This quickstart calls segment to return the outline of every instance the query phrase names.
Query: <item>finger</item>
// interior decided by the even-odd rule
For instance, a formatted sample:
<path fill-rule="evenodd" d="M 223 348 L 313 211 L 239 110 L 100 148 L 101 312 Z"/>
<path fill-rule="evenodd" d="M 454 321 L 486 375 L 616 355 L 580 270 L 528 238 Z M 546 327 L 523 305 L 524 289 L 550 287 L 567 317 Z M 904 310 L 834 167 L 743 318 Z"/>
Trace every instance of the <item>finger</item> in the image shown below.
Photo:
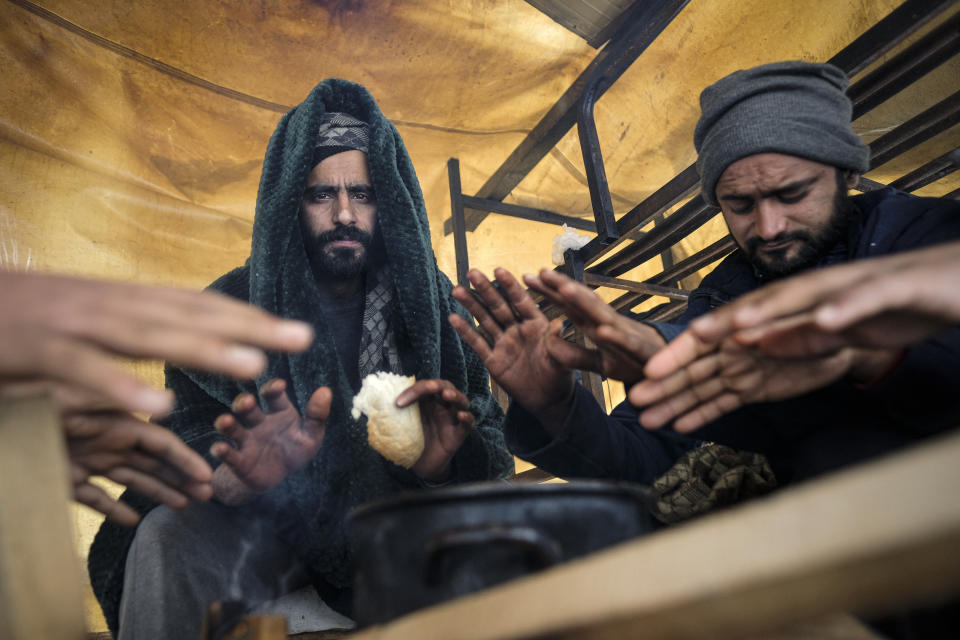
<path fill-rule="evenodd" d="M 599 351 L 575 344 L 554 336 L 547 336 L 543 342 L 549 356 L 560 365 L 566 368 L 592 371 L 602 373 L 602 357 Z"/>
<path fill-rule="evenodd" d="M 755 326 L 774 319 L 810 310 L 821 301 L 848 287 L 861 278 L 862 267 L 858 265 L 842 265 L 791 278 L 762 288 L 706 316 L 699 318 L 691 323 L 690 329 L 705 340 L 719 340 L 736 330 Z"/>
<path fill-rule="evenodd" d="M 269 380 L 261 386 L 259 392 L 265 403 L 269 413 L 276 413 L 286 411 L 296 411 L 287 394 L 287 383 L 282 379 L 274 378 Z M 261 413 L 260 421 L 263 419 L 263 414 Z"/>
<path fill-rule="evenodd" d="M 810 322 L 799 324 L 788 322 L 774 321 L 774 322 L 746 330 L 747 335 L 743 336 L 739 332 L 732 337 L 738 343 L 754 347 L 765 355 L 788 358 L 817 356 L 829 354 L 849 345 L 850 339 L 846 335 L 825 331 Z M 809 313 L 795 318 L 809 317 Z"/>
<path fill-rule="evenodd" d="M 160 426 L 132 419 L 122 421 L 120 426 L 134 432 L 136 439 L 136 447 L 168 465 L 190 481 L 202 483 L 209 482 L 212 478 L 212 471 L 204 459 L 183 442 L 176 434 Z"/>
<path fill-rule="evenodd" d="M 548 286 L 540 277 L 526 273 L 523 277 L 524 283 L 531 289 L 541 295 L 556 306 L 574 323 L 580 325 L 586 320 L 577 314 L 577 310 L 568 308 L 567 302 L 554 287 Z M 541 273 L 554 272 L 544 269 Z M 539 312 L 539 306 L 537 308 Z"/>
<path fill-rule="evenodd" d="M 131 527 L 136 526 L 140 520 L 139 514 L 126 504 L 112 498 L 102 489 L 88 482 L 85 482 L 74 486 L 73 497 L 76 502 L 83 504 L 106 516 L 106 518 L 122 526 Z"/>
<path fill-rule="evenodd" d="M 664 347 L 664 341 L 656 330 L 643 324 L 621 316 L 615 325 L 607 324 L 601 324 L 587 334 L 594 342 L 604 350 L 613 351 L 626 361 L 632 361 L 639 369 L 655 354 Z"/>
<path fill-rule="evenodd" d="M 439 379 L 429 379 L 425 380 L 419 380 L 398 395 L 395 402 L 396 406 L 402 408 L 417 402 L 424 396 L 439 394 L 444 388 L 444 381 Z"/>
<path fill-rule="evenodd" d="M 248 393 L 240 393 L 234 400 L 231 405 L 231 410 L 235 418 L 244 428 L 249 429 L 253 428 L 264 421 L 265 415 L 253 395 Z"/>
<path fill-rule="evenodd" d="M 645 406 L 661 402 L 684 391 L 695 387 L 699 384 L 715 376 L 720 369 L 722 360 L 719 354 L 710 354 L 692 362 L 688 365 L 661 379 L 649 378 L 639 383 L 630 389 L 628 397 L 633 406 Z"/>
<path fill-rule="evenodd" d="M 725 388 L 722 379 L 710 379 L 703 383 L 682 391 L 663 400 L 645 409 L 640 415 L 640 423 L 647 428 L 658 428 L 666 424 L 678 416 L 685 414 L 710 401 L 723 392 Z"/>
<path fill-rule="evenodd" d="M 660 379 L 669 376 L 682 369 L 697 359 L 718 349 L 717 343 L 706 341 L 690 330 L 682 333 L 652 356 L 644 367 L 644 373 L 647 378 Z"/>
<path fill-rule="evenodd" d="M 522 277 L 524 284 L 530 289 L 538 293 L 551 302 L 555 304 L 562 305 L 563 301 L 562 297 L 558 294 L 554 288 L 546 285 L 538 275 L 528 274 L 524 274 Z"/>
<path fill-rule="evenodd" d="M 212 444 L 209 451 L 210 455 L 232 468 L 237 469 L 242 465 L 243 459 L 238 449 L 233 447 L 228 443 L 220 441 Z"/>
<path fill-rule="evenodd" d="M 475 423 L 475 417 L 471 412 L 467 411 L 458 411 L 456 415 L 459 426 L 468 431 L 472 429 Z"/>
<path fill-rule="evenodd" d="M 889 286 L 887 282 L 865 286 L 855 287 L 828 298 L 814 310 L 814 322 L 820 327 L 829 331 L 838 331 L 848 328 L 854 324 L 884 312 L 904 310 L 909 310 L 913 305 L 915 287 L 903 286 Z"/>
<path fill-rule="evenodd" d="M 151 499 L 176 509 L 185 508 L 189 502 L 189 498 L 185 493 L 169 485 L 159 477 L 128 467 L 115 467 L 103 475 L 111 480 L 129 488 Z"/>
<path fill-rule="evenodd" d="M 584 322 L 596 324 L 614 324 L 622 316 L 606 303 L 592 290 L 583 284 L 568 278 L 557 290 L 565 301 L 565 306 L 569 312 L 574 314 L 581 318 L 580 322 Z"/>
<path fill-rule="evenodd" d="M 674 430 L 680 433 L 689 433 L 741 407 L 743 403 L 739 395 L 732 393 L 723 393 L 711 400 L 698 406 L 692 411 L 676 419 L 673 425 Z"/>
<path fill-rule="evenodd" d="M 441 394 L 441 398 L 446 405 L 452 409 L 469 410 L 470 406 L 470 402 L 468 397 L 448 382 Z"/>
<path fill-rule="evenodd" d="M 303 431 L 309 439 L 319 447 L 325 434 L 325 424 L 329 415 L 332 398 L 332 391 L 327 387 L 320 387 L 312 394 L 307 403 L 305 414 L 306 419 L 303 422 Z"/>
<path fill-rule="evenodd" d="M 482 327 L 490 333 L 492 337 L 496 338 L 502 329 L 516 324 L 517 319 L 513 309 L 505 297 L 506 290 L 501 278 L 518 286 L 509 273 L 501 269 L 496 269 L 494 275 L 502 290 L 495 288 L 491 282 L 477 270 L 471 270 L 468 274 L 468 278 L 488 310 L 489 314 L 496 323 L 497 327 L 488 327 L 485 323 L 480 323 Z"/>
<path fill-rule="evenodd" d="M 97 283 L 93 286 L 99 292 L 90 299 L 98 301 L 97 305 L 84 305 L 82 309 L 93 318 L 83 324 L 83 335 L 121 354 L 137 357 L 153 357 L 172 361 L 179 365 L 208 369 L 219 373 L 248 375 L 259 358 L 256 354 L 260 349 L 298 351 L 307 347 L 313 336 L 312 329 L 305 323 L 277 318 L 260 309 L 215 292 L 199 292 L 168 288 L 146 287 L 113 283 Z M 117 289 L 124 290 L 125 295 L 116 295 Z"/>
<path fill-rule="evenodd" d="M 495 270 L 495 276 L 509 303 L 515 311 L 520 320 L 536 320 L 545 319 L 544 315 L 537 304 L 533 300 L 528 292 L 514 277 L 511 273 L 504 269 L 499 268 Z"/>
<path fill-rule="evenodd" d="M 753 345 L 771 335 L 782 335 L 804 326 L 812 326 L 814 319 L 812 312 L 803 312 L 784 317 L 772 319 L 762 324 L 739 330 L 734 334 L 736 342 L 745 345 Z"/>
<path fill-rule="evenodd" d="M 487 301 L 478 292 L 470 291 L 463 287 L 459 286 L 452 291 L 454 296 L 467 310 L 475 319 L 480 328 L 494 341 L 502 332 L 502 327 L 494 317 Z M 502 300 L 499 294 L 489 285 L 487 290 L 498 299 Z M 481 275 L 473 277 L 478 282 L 487 280 Z"/>
<path fill-rule="evenodd" d="M 207 498 L 211 480 L 199 481 L 186 476 L 178 469 L 153 456 L 137 452 L 130 452 L 122 457 L 117 457 L 99 473 L 108 477 L 113 470 L 123 468 L 144 474 L 173 489 L 190 497 L 203 500 Z"/>
<path fill-rule="evenodd" d="M 68 387 L 78 387 L 81 395 L 101 397 L 118 408 L 126 411 L 156 415 L 168 413 L 174 406 L 173 394 L 168 391 L 153 389 L 119 364 L 114 358 L 82 342 L 60 339 L 46 341 L 35 360 L 36 373 L 53 379 Z"/>
<path fill-rule="evenodd" d="M 449 322 L 461 339 L 465 342 L 475 351 L 482 362 L 486 363 L 492 355 L 492 350 L 490 345 L 484 337 L 462 317 L 457 314 L 451 314 L 448 318 Z"/>
<path fill-rule="evenodd" d="M 159 358 L 182 367 L 206 370 L 248 380 L 258 375 L 265 368 L 267 361 L 265 353 L 259 348 L 233 342 L 228 338 L 215 333 L 208 333 L 201 327 L 192 327 L 183 324 L 146 321 L 131 327 L 125 323 L 129 318 L 114 316 L 106 316 L 100 321 L 95 339 L 99 340 L 99 345 L 111 352 L 137 358 Z M 109 341 L 105 339 L 104 334 L 110 335 Z"/>
<path fill-rule="evenodd" d="M 223 436 L 232 440 L 239 446 L 250 436 L 247 430 L 238 422 L 233 414 L 222 414 L 214 420 L 214 427 L 217 432 Z"/>

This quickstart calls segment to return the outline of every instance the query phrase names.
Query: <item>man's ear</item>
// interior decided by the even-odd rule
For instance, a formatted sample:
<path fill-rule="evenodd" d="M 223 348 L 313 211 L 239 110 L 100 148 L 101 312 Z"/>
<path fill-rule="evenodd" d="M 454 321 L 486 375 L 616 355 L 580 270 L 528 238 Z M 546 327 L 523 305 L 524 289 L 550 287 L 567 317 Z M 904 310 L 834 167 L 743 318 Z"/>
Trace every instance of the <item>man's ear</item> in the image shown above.
<path fill-rule="evenodd" d="M 845 182 L 848 190 L 853 189 L 858 185 L 860 180 L 861 174 L 855 171 L 851 170 L 847 170 L 844 172 Z"/>

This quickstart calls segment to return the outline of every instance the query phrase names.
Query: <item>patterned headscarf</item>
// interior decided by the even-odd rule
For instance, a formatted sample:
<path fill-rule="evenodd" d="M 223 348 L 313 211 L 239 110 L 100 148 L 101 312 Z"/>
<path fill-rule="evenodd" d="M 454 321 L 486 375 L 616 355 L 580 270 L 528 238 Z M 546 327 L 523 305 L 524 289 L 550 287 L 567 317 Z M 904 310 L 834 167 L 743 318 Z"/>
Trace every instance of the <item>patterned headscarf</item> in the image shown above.
<path fill-rule="evenodd" d="M 322 117 L 319 127 L 313 157 L 314 166 L 323 160 L 335 154 L 350 150 L 357 150 L 367 153 L 369 145 L 370 129 L 368 124 L 348 114 L 340 112 L 326 112 Z"/>

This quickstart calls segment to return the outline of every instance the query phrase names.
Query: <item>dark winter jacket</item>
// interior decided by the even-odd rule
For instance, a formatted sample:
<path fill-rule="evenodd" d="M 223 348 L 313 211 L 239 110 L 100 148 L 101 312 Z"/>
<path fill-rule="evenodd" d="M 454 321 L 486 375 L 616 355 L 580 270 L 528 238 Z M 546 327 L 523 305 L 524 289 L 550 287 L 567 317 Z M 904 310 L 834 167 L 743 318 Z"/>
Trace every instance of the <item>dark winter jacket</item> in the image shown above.
<path fill-rule="evenodd" d="M 615 478 L 648 483 L 669 469 L 683 451 L 703 439 L 766 455 L 781 486 L 901 448 L 927 436 L 960 426 L 960 406 L 956 394 L 960 371 L 960 328 L 952 328 L 930 340 L 910 347 L 890 375 L 867 389 L 843 381 L 787 401 L 749 405 L 696 431 L 696 441 L 665 429 L 650 432 L 637 425 L 637 411 L 625 401 L 607 417 L 589 394 L 580 389 L 561 436 L 553 440 L 520 406 L 513 404 L 507 414 L 506 433 L 509 446 L 516 455 L 561 476 Z M 836 246 L 818 267 L 875 256 L 881 256 L 960 239 L 960 203 L 951 200 L 917 197 L 887 189 L 852 197 L 858 212 L 847 239 Z M 683 331 L 690 320 L 763 285 L 741 251 L 735 251 L 710 273 L 690 296 L 687 310 L 676 323 L 654 325 L 668 341 Z"/>

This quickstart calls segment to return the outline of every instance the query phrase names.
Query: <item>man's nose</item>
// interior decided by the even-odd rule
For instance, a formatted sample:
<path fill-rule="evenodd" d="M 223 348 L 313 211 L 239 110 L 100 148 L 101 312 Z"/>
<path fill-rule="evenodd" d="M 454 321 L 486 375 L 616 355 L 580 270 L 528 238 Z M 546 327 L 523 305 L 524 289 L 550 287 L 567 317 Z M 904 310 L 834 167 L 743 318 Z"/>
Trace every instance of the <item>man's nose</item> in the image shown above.
<path fill-rule="evenodd" d="M 353 202 L 350 197 L 350 193 L 342 192 L 337 195 L 337 201 L 335 217 L 335 222 L 342 225 L 349 226 L 356 224 L 356 216 L 353 207 Z"/>
<path fill-rule="evenodd" d="M 781 204 L 763 199 L 757 205 L 755 215 L 755 227 L 756 235 L 765 241 L 769 240 L 786 231 L 786 218 Z"/>

